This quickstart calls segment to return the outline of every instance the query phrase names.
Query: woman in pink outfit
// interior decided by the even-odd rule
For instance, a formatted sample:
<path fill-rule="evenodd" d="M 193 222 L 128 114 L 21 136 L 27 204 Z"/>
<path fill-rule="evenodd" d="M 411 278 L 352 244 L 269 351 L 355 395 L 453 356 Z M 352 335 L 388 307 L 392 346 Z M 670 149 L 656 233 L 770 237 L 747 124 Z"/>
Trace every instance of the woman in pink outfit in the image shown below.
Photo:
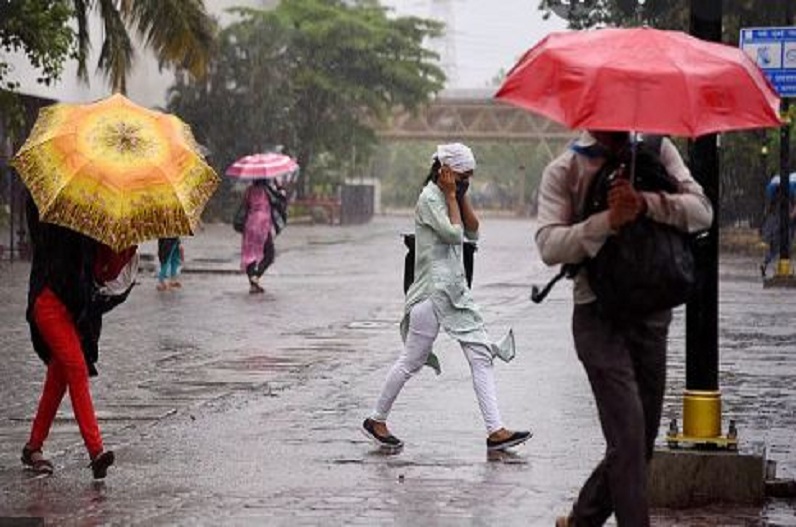
<path fill-rule="evenodd" d="M 270 201 L 266 187 L 267 181 L 263 179 L 254 181 L 245 192 L 244 199 L 247 210 L 246 221 L 242 239 L 241 258 L 241 269 L 246 272 L 250 285 L 250 293 L 254 294 L 265 292 L 259 283 L 260 278 L 268 267 L 273 263 L 275 256 L 274 240 Z"/>

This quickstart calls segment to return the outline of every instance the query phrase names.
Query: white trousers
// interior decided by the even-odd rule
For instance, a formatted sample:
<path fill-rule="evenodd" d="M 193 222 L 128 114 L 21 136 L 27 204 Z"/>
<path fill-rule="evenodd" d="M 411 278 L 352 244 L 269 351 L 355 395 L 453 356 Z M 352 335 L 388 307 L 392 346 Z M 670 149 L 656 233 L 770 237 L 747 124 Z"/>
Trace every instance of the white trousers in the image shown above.
<path fill-rule="evenodd" d="M 409 327 L 403 351 L 389 372 L 372 416 L 374 420 L 385 422 L 396 398 L 407 381 L 422 368 L 432 350 L 433 344 L 438 334 L 440 326 L 435 314 L 431 300 L 427 299 L 414 306 L 410 313 Z M 459 342 L 470 366 L 474 389 L 488 434 L 498 430 L 503 427 L 498 407 L 492 355 L 487 346 L 480 344 Z"/>

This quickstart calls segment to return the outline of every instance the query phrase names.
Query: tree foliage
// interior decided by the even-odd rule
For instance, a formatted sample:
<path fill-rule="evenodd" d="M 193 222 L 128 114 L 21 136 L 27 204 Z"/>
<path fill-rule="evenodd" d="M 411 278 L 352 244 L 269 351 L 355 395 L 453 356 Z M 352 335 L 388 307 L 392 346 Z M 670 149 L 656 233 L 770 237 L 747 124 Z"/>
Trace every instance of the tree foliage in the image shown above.
<path fill-rule="evenodd" d="M 206 11 L 203 0 L 73 0 L 74 10 L 78 28 L 77 42 L 78 73 L 81 78 L 87 78 L 87 60 L 90 43 L 87 20 L 94 9 L 99 13 L 103 26 L 103 40 L 97 67 L 107 76 L 112 88 L 123 93 L 126 91 L 126 78 L 134 60 L 134 48 L 129 29 L 135 30 L 146 46 L 152 49 L 161 63 L 182 68 L 197 76 L 204 75 L 215 41 L 216 25 Z"/>
<path fill-rule="evenodd" d="M 10 0 L 0 0 L 0 48 L 6 52 L 20 51 L 25 54 L 33 67 L 42 72 L 37 81 L 48 84 L 57 79 L 61 73 L 63 64 L 71 51 L 75 36 L 73 31 L 66 25 L 73 15 L 69 0 L 28 0 L 21 2 Z M 16 84 L 5 79 L 10 67 L 0 55 L 0 88 L 11 90 L 17 88 Z"/>
<path fill-rule="evenodd" d="M 88 53 L 91 45 L 89 33 L 89 15 L 96 10 L 103 24 L 103 35 L 97 67 L 107 76 L 113 89 L 124 92 L 126 84 L 126 77 L 132 65 L 134 52 L 129 29 L 135 30 L 145 45 L 153 50 L 161 63 L 180 67 L 198 76 L 204 73 L 215 41 L 215 23 L 207 13 L 201 0 L 0 0 L 0 45 L 6 51 L 19 50 L 25 53 L 33 66 L 41 72 L 40 82 L 50 83 L 60 75 L 63 64 L 71 56 L 78 60 L 78 75 L 86 80 Z M 8 64 L 0 58 L 0 84 L 8 71 Z M 72 29 L 71 22 L 75 22 L 76 30 Z M 17 86 L 4 85 L 10 90 Z"/>
<path fill-rule="evenodd" d="M 569 0 L 565 2 L 558 0 L 539 0 L 539 8 L 546 17 L 553 16 L 552 6 L 563 3 L 568 6 L 568 24 L 571 29 L 582 29 L 605 26 L 616 27 L 629 27 L 643 24 L 660 29 L 689 30 L 691 5 L 701 0 L 647 0 L 642 3 L 632 0 Z M 737 46 L 740 28 L 793 25 L 793 21 L 785 21 L 786 4 L 794 0 L 722 0 L 723 18 L 723 42 Z"/>
<path fill-rule="evenodd" d="M 235 9 L 241 20 L 221 31 L 218 56 L 210 63 L 208 75 L 202 80 L 180 79 L 170 90 L 169 108 L 191 124 L 199 137 L 211 150 L 213 163 L 222 170 L 237 157 L 266 149 L 273 145 L 284 145 L 298 160 L 302 170 L 300 192 L 318 192 L 325 184 L 330 187 L 339 182 L 343 174 L 352 173 L 363 163 L 375 142 L 372 124 L 385 117 L 393 107 L 415 108 L 443 86 L 444 74 L 436 64 L 437 56 L 422 46 L 425 38 L 438 35 L 442 28 L 437 22 L 414 17 L 393 17 L 375 0 L 283 0 L 275 10 Z"/>
<path fill-rule="evenodd" d="M 73 15 L 71 0 L 28 0 L 24 1 L 0 0 L 0 129 L 4 130 L 6 135 L 13 137 L 22 132 L 24 128 L 24 109 L 18 96 L 15 91 L 18 87 L 18 82 L 7 79 L 12 67 L 4 58 L 4 53 L 19 52 L 25 55 L 32 66 L 39 71 L 37 82 L 49 85 L 60 77 L 65 60 L 70 56 L 75 40 L 75 34 L 68 24 Z"/>
<path fill-rule="evenodd" d="M 25 54 L 30 63 L 39 73 L 38 82 L 49 84 L 59 78 L 66 60 L 73 58 L 78 61 L 78 75 L 85 80 L 87 76 L 87 58 L 90 45 L 88 20 L 91 12 L 98 12 L 103 25 L 103 40 L 98 61 L 98 68 L 107 75 L 112 88 L 117 91 L 125 92 L 127 74 L 133 62 L 133 45 L 128 29 L 135 30 L 146 46 L 153 49 L 161 64 L 176 65 L 196 75 L 203 75 L 215 41 L 215 24 L 206 12 L 202 0 L 0 0 L 0 52 L 20 51 Z M 20 85 L 7 79 L 11 67 L 0 53 L 0 91 L 0 114 L 8 131 L 19 128 L 18 117 L 22 114 L 19 100 L 14 92 Z"/>

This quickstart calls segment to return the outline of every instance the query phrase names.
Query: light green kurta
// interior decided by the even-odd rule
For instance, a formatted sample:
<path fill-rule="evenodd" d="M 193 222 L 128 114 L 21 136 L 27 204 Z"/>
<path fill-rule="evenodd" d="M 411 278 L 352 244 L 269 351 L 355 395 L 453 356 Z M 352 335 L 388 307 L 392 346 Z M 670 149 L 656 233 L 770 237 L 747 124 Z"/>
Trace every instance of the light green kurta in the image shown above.
<path fill-rule="evenodd" d="M 415 248 L 414 281 L 406 293 L 404 316 L 400 325 L 402 338 L 406 340 L 409 323 L 409 314 L 413 306 L 420 302 L 430 298 L 440 325 L 451 337 L 461 342 L 477 343 L 487 346 L 493 354 L 508 362 L 515 354 L 512 330 L 497 343 L 490 340 L 477 306 L 473 300 L 467 285 L 463 261 L 463 244 L 464 238 L 474 241 L 478 239 L 478 232 L 465 231 L 461 225 L 455 225 L 450 222 L 447 206 L 443 192 L 435 183 L 429 182 L 420 194 L 415 211 Z M 440 373 L 440 368 L 436 356 L 432 353 L 426 363 Z"/>

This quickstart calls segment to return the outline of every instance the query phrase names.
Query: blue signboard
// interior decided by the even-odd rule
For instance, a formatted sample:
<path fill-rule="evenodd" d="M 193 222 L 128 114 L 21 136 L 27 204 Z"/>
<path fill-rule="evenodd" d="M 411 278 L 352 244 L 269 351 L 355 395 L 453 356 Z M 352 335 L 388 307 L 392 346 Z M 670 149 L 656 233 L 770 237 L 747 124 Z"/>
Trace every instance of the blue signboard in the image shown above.
<path fill-rule="evenodd" d="M 771 27 L 767 28 L 745 28 L 740 31 L 740 48 L 752 58 L 765 73 L 770 80 L 781 97 L 796 97 L 796 27 Z"/>

